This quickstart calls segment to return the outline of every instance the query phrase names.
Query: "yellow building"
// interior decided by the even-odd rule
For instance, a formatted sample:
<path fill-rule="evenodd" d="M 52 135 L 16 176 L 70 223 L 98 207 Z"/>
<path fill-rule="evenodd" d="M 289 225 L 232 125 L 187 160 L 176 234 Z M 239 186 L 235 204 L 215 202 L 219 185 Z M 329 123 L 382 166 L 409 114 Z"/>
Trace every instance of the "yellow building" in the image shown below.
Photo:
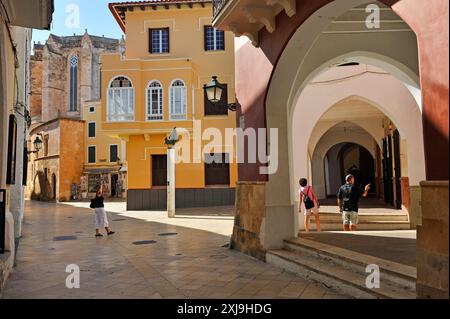
<path fill-rule="evenodd" d="M 236 115 L 226 108 L 227 102 L 234 102 L 234 35 L 211 28 L 212 14 L 211 1 L 188 1 L 175 0 L 160 2 L 111 3 L 110 9 L 126 36 L 126 50 L 120 54 L 102 54 L 102 85 L 103 89 L 102 110 L 102 130 L 126 142 L 126 156 L 123 160 L 128 169 L 128 210 L 166 209 L 167 165 L 167 148 L 164 141 L 174 127 L 185 130 L 181 144 L 188 147 L 178 151 L 178 159 L 190 153 L 190 159 L 176 165 L 176 207 L 193 207 L 223 205 L 234 205 L 234 199 L 237 171 L 234 139 L 226 142 L 225 131 L 236 127 Z M 220 81 L 227 84 L 227 92 L 219 104 L 211 104 L 204 96 L 203 85 L 209 82 L 212 75 L 217 75 Z M 209 129 L 215 129 L 223 138 L 212 141 Z M 212 154 L 218 160 L 205 162 L 205 156 L 209 159 Z M 214 148 L 210 149 L 204 147 L 213 144 Z"/>
<path fill-rule="evenodd" d="M 123 164 L 122 160 L 127 156 L 123 153 L 126 149 L 123 147 L 124 141 L 118 138 L 114 137 L 102 130 L 101 123 L 102 123 L 101 114 L 101 100 L 96 101 L 87 101 L 83 107 L 83 119 L 85 123 L 85 155 L 85 160 L 84 171 L 81 182 L 81 187 L 82 197 L 86 198 L 93 196 L 96 192 L 99 185 L 103 185 L 107 196 L 122 198 L 126 197 L 126 168 Z"/>

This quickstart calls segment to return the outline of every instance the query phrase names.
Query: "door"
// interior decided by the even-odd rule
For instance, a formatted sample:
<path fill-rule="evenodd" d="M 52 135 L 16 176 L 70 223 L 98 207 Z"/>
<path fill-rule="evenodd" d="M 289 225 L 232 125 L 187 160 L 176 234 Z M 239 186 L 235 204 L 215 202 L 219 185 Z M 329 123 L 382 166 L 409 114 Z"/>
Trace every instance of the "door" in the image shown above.
<path fill-rule="evenodd" d="M 228 158 L 228 154 L 209 154 L 211 155 L 206 154 L 204 159 L 208 159 L 210 157 L 205 164 L 205 186 L 229 186 L 230 182 L 230 167 Z"/>
<path fill-rule="evenodd" d="M 152 186 L 155 187 L 167 187 L 167 155 L 152 155 Z"/>
<path fill-rule="evenodd" d="M 395 189 L 395 204 L 397 209 L 402 209 L 402 192 L 401 179 L 402 175 L 401 170 L 401 162 L 400 135 L 398 130 L 397 129 L 394 133 L 394 167 L 395 175 L 394 179 Z"/>
<path fill-rule="evenodd" d="M 54 173 L 52 176 L 52 200 L 56 201 L 57 197 L 56 187 L 57 187 L 56 175 Z"/>
<path fill-rule="evenodd" d="M 112 174 L 111 177 L 111 197 L 115 197 L 117 194 L 117 187 L 118 175 L 116 174 Z"/>
<path fill-rule="evenodd" d="M 393 182 L 393 171 L 392 148 L 392 138 L 390 135 L 383 140 L 383 176 L 385 193 L 385 201 L 388 205 L 394 206 Z"/>

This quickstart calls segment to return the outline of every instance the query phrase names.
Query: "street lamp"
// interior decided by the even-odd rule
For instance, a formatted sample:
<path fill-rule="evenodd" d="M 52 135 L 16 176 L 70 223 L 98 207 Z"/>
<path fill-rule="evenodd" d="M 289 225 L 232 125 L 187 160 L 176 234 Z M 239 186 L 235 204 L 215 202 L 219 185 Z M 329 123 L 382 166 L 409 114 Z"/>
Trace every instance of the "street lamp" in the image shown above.
<path fill-rule="evenodd" d="M 37 136 L 33 143 L 35 150 L 33 151 L 29 151 L 28 154 L 38 153 L 42 148 L 43 143 L 39 136 Z"/>
<path fill-rule="evenodd" d="M 211 103 L 215 104 L 219 103 L 222 99 L 222 95 L 225 89 L 225 86 L 218 81 L 217 76 L 212 76 L 212 80 L 209 83 L 204 85 L 204 90 L 206 94 L 208 99 Z M 231 111 L 235 112 L 237 109 L 237 103 L 233 103 L 229 104 L 227 103 L 226 107 Z"/>

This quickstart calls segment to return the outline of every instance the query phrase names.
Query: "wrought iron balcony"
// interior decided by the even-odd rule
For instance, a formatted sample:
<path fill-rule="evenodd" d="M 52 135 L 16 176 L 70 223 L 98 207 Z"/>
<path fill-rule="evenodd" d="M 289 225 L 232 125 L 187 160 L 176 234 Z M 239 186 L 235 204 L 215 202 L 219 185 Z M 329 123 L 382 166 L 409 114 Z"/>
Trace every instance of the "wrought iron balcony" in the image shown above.
<path fill-rule="evenodd" d="M 214 19 L 219 15 L 222 10 L 231 0 L 212 0 L 213 10 L 213 15 Z"/>

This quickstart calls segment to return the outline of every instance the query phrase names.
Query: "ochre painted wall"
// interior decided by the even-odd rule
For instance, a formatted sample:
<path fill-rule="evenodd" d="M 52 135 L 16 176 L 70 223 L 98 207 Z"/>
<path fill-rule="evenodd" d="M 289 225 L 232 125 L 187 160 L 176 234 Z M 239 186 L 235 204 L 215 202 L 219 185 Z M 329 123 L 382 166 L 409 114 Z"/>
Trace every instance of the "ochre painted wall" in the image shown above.
<path fill-rule="evenodd" d="M 84 145 L 85 129 L 85 125 L 83 121 L 62 119 L 60 121 L 60 165 L 59 188 L 59 201 L 66 201 L 70 200 L 72 183 L 80 184 L 84 167 L 85 149 Z"/>

